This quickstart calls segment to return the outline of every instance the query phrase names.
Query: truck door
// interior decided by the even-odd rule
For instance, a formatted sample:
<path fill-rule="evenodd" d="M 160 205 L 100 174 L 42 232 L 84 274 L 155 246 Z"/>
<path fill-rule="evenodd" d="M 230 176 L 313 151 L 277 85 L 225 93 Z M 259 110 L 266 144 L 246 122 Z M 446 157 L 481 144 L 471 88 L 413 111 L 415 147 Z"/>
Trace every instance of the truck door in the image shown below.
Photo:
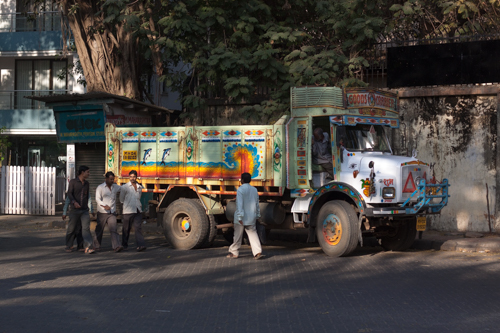
<path fill-rule="evenodd" d="M 156 177 L 157 172 L 156 168 L 157 154 L 157 133 L 153 128 L 145 130 L 141 129 L 139 138 L 140 144 L 140 149 L 138 155 L 139 160 L 139 164 L 138 175 L 144 178 L 152 178 Z"/>
<path fill-rule="evenodd" d="M 311 132 L 310 127 L 311 121 L 310 117 L 297 117 L 292 119 L 288 126 L 288 139 L 289 145 L 287 154 L 289 166 L 288 171 L 288 188 L 293 189 L 307 189 L 311 188 L 310 181 L 312 179 L 311 160 Z"/>
<path fill-rule="evenodd" d="M 332 153 L 332 159 L 333 169 L 335 180 L 340 180 L 341 162 L 341 157 L 340 155 L 342 152 L 340 148 L 340 141 L 344 142 L 345 130 L 341 127 L 343 123 L 342 122 L 342 116 L 330 116 L 330 133 Z"/>
<path fill-rule="evenodd" d="M 202 139 L 199 143 L 199 158 L 198 177 L 205 179 L 222 179 L 222 165 L 221 161 L 222 155 L 222 134 L 219 127 L 197 127 L 197 137 Z"/>
<path fill-rule="evenodd" d="M 119 134 L 121 133 L 121 143 L 120 145 L 122 150 L 121 163 L 121 168 L 120 177 L 128 178 L 130 170 L 134 170 L 139 171 L 139 152 L 139 142 L 140 130 L 131 128 L 129 129 L 123 129 Z"/>
<path fill-rule="evenodd" d="M 179 170 L 183 163 L 183 154 L 181 142 L 184 128 L 180 127 L 171 127 L 169 128 L 158 128 L 158 147 L 157 170 L 157 177 L 162 178 L 170 178 L 174 179 L 179 177 Z"/>

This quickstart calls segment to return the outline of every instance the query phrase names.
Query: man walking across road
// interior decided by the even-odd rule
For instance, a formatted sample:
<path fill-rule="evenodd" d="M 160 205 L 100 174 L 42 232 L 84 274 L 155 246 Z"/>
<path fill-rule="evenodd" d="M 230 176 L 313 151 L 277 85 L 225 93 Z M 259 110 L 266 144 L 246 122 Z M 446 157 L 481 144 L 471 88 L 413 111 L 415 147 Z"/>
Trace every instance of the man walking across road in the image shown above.
<path fill-rule="evenodd" d="M 135 236 L 137 251 L 141 251 L 146 250 L 146 244 L 142 232 L 142 206 L 140 200 L 143 187 L 137 183 L 137 172 L 133 169 L 129 174 L 130 181 L 121 187 L 120 200 L 123 204 L 123 212 L 122 222 L 123 226 L 122 237 L 122 243 L 123 249 L 128 249 L 128 241 L 132 224 L 135 231 Z"/>
<path fill-rule="evenodd" d="M 116 196 L 121 190 L 121 186 L 114 183 L 115 174 L 111 171 L 106 173 L 105 178 L 105 182 L 99 185 L 96 190 L 97 216 L 97 223 L 95 231 L 96 237 L 94 244 L 96 250 L 100 249 L 105 226 L 107 223 L 111 236 L 112 247 L 115 252 L 119 252 L 123 250 L 123 248 L 120 244 L 117 230 L 116 207 Z"/>
<path fill-rule="evenodd" d="M 260 216 L 259 199 L 257 189 L 250 185 L 251 177 L 250 173 L 243 173 L 241 176 L 242 185 L 237 190 L 236 202 L 237 208 L 234 215 L 234 238 L 233 243 L 229 248 L 229 253 L 226 257 L 236 259 L 239 255 L 239 250 L 241 246 L 243 234 L 244 230 L 247 233 L 252 250 L 254 259 L 259 259 L 263 257 L 262 250 L 256 227 L 256 221 Z"/>
<path fill-rule="evenodd" d="M 90 169 L 86 166 L 80 166 L 78 172 L 78 176 L 70 181 L 67 194 L 69 198 L 70 202 L 69 221 L 66 236 L 66 251 L 71 251 L 75 237 L 80 229 L 82 230 L 83 242 L 86 254 L 91 254 L 95 252 L 91 247 L 92 245 L 92 237 L 90 231 L 90 219 L 89 210 L 93 209 L 89 203 L 89 184 L 87 180 L 90 174 Z"/>

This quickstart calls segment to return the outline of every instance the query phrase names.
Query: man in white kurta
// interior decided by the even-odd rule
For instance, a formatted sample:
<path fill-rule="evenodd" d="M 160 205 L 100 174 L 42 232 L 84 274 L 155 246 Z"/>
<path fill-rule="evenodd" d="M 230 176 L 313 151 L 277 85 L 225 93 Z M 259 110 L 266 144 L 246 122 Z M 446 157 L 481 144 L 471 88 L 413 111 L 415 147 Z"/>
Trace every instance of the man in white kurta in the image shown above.
<path fill-rule="evenodd" d="M 234 215 L 234 238 L 233 243 L 229 248 L 229 253 L 227 257 L 235 259 L 239 257 L 239 250 L 241 246 L 243 234 L 244 230 L 247 233 L 252 250 L 254 259 L 259 259 L 263 256 L 260 242 L 256 228 L 256 221 L 260 216 L 259 199 L 257 189 L 249 184 L 251 180 L 251 175 L 248 173 L 243 173 L 241 176 L 242 185 L 237 190 L 236 202 L 237 208 Z"/>

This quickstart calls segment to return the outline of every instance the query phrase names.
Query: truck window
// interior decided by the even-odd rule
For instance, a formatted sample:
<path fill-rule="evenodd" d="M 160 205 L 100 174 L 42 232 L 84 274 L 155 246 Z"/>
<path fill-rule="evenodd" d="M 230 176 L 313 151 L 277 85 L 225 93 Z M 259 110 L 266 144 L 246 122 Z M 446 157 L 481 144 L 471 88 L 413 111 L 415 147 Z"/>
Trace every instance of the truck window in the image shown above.
<path fill-rule="evenodd" d="M 391 152 L 390 145 L 383 126 L 377 125 L 358 125 L 354 126 L 339 126 L 338 131 L 338 138 L 342 138 L 344 147 L 348 150 L 353 151 L 372 151 Z"/>

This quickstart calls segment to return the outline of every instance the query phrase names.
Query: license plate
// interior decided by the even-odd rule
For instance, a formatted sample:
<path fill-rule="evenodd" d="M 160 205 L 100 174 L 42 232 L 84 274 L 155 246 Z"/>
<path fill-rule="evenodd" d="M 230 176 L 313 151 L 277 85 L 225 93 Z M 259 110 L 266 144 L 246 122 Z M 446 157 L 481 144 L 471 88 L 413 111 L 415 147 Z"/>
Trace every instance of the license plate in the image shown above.
<path fill-rule="evenodd" d="M 425 231 L 426 229 L 426 217 L 424 216 L 418 216 L 417 219 L 416 223 L 416 227 L 417 231 Z"/>

